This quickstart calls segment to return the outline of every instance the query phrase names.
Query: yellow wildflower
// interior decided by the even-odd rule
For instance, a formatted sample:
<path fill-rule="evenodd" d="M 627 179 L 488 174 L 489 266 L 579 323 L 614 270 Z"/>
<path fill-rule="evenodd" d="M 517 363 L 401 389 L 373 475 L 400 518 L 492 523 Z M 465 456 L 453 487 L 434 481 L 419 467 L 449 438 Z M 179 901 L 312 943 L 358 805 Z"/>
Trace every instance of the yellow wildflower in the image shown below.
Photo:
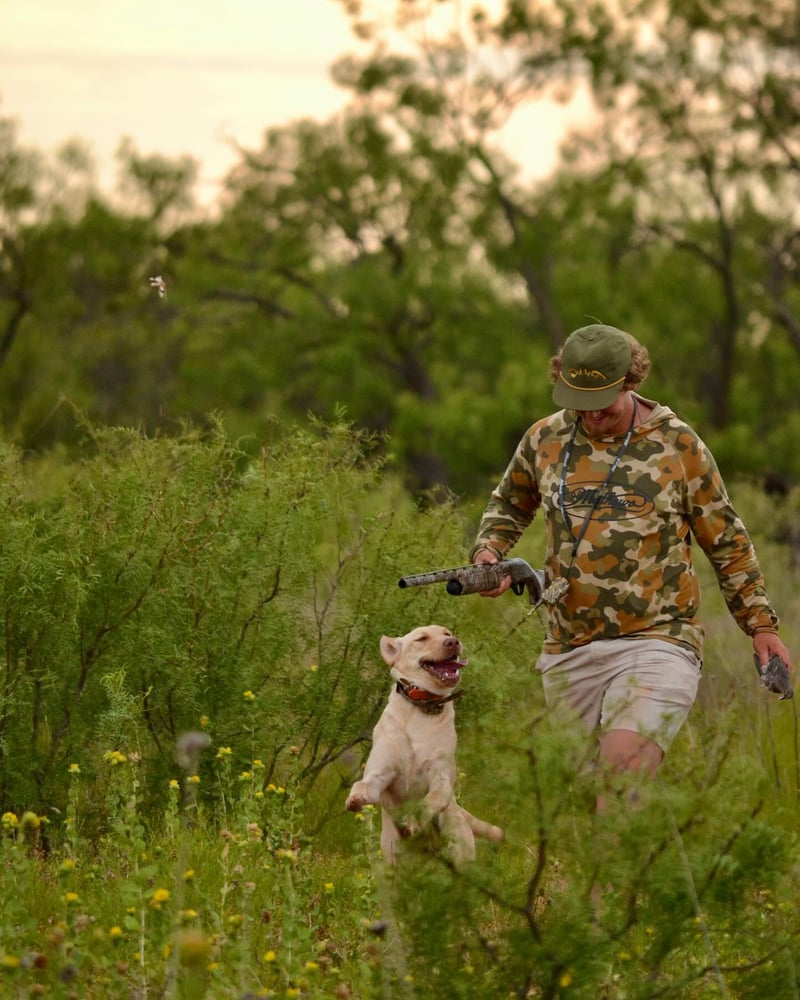
<path fill-rule="evenodd" d="M 177 943 L 179 958 L 182 965 L 192 967 L 206 963 L 211 951 L 211 943 L 209 939 L 202 931 L 195 929 L 182 929 L 177 936 Z"/>
<path fill-rule="evenodd" d="M 20 822 L 20 827 L 24 830 L 33 830 L 38 829 L 41 824 L 41 818 L 31 811 L 27 811 L 23 813 Z"/>

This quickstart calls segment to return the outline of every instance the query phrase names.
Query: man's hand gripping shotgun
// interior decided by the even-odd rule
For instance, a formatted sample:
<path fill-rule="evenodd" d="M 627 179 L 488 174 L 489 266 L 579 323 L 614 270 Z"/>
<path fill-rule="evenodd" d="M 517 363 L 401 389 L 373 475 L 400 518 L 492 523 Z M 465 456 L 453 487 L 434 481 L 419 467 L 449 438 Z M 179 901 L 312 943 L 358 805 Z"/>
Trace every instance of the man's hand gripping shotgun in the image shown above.
<path fill-rule="evenodd" d="M 494 563 L 477 564 L 435 571 L 404 577 L 399 580 L 399 587 L 404 588 L 444 582 L 448 593 L 455 596 L 478 593 L 498 588 L 505 577 L 511 576 L 511 588 L 515 594 L 520 595 L 527 588 L 531 605 L 536 606 L 541 603 L 545 580 L 544 570 L 535 570 L 522 558 L 512 558 Z"/>

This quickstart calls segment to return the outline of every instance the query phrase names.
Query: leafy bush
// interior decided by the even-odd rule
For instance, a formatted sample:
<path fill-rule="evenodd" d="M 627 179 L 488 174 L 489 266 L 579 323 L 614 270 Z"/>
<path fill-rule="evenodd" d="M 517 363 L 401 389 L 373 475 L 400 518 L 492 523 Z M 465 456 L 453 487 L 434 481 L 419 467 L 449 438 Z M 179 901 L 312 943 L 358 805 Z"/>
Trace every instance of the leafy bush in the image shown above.
<path fill-rule="evenodd" d="M 403 601 L 396 580 L 407 571 L 449 563 L 464 546 L 463 527 L 452 505 L 419 514 L 377 464 L 368 462 L 369 442 L 342 425 L 309 432 L 299 430 L 268 443 L 254 459 L 227 441 L 221 428 L 206 436 L 190 430 L 175 439 L 149 439 L 129 429 L 93 431 L 90 455 L 48 484 L 11 449 L 3 451 L 0 597 L 4 663 L 0 728 L 0 791 L 8 808 L 64 806 L 63 774 L 71 762 L 91 774 L 98 752 L 117 745 L 137 752 L 156 781 L 171 771 L 175 739 L 185 730 L 202 728 L 220 745 L 237 745 L 243 763 L 256 743 L 265 762 L 264 783 L 283 777 L 290 757 L 299 756 L 305 781 L 366 735 L 385 694 L 376 646 L 382 632 L 399 634 L 442 606 L 442 596 L 431 589 Z M 447 597 L 448 625 L 464 617 L 465 607 Z"/>
<path fill-rule="evenodd" d="M 4 647 L 0 756 L 4 816 L 0 825 L 0 973 L 13 995 L 200 997 L 290 996 L 371 997 L 704 998 L 795 995 L 798 960 L 796 814 L 800 770 L 794 702 L 778 704 L 757 687 L 743 637 L 737 636 L 704 568 L 705 613 L 710 640 L 703 694 L 653 784 L 597 771 L 594 742 L 545 708 L 533 668 L 543 632 L 540 619 L 517 597 L 453 599 L 439 586 L 399 590 L 399 576 L 463 561 L 471 528 L 457 503 L 421 509 L 411 505 L 386 469 L 370 461 L 371 443 L 344 425 L 277 435 L 255 459 L 227 441 L 223 429 L 153 440 L 120 428 L 94 432 L 80 465 L 27 466 L 13 449 L 1 452 L 0 593 Z M 377 640 L 427 622 L 445 623 L 463 638 L 469 660 L 458 710 L 459 798 L 469 809 L 506 829 L 503 845 L 478 844 L 478 863 L 462 872 L 411 843 L 408 861 L 389 873 L 379 855 L 376 811 L 354 816 L 343 809 L 346 789 L 358 772 L 389 687 Z M 791 571 L 767 545 L 785 616 L 791 622 Z M 519 552 L 534 563 L 540 542 L 533 533 Z M 598 818 L 593 805 L 600 784 L 611 808 Z"/>

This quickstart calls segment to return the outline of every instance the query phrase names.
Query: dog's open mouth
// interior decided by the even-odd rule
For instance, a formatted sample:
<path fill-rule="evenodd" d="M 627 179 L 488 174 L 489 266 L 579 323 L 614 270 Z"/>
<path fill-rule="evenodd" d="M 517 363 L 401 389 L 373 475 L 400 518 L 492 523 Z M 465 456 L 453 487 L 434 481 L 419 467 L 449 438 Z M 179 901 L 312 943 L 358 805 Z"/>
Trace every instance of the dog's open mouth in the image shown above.
<path fill-rule="evenodd" d="M 424 669 L 435 675 L 440 682 L 447 686 L 454 686 L 459 682 L 461 669 L 466 665 L 466 661 L 452 660 L 446 660 L 444 661 L 424 661 L 420 664 Z"/>

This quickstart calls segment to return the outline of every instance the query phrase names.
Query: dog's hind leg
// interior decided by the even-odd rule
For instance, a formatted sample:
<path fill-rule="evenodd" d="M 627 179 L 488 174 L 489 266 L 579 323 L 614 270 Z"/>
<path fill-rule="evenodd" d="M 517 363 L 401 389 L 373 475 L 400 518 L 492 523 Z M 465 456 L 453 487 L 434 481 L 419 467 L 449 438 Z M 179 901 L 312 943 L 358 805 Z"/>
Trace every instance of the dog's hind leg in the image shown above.
<path fill-rule="evenodd" d="M 443 812 L 438 816 L 438 825 L 444 844 L 444 849 L 454 864 L 458 867 L 475 860 L 475 845 L 473 833 L 464 810 L 453 800 Z"/>
<path fill-rule="evenodd" d="M 382 815 L 381 834 L 380 838 L 381 850 L 384 861 L 389 865 L 395 865 L 397 858 L 397 847 L 401 837 L 401 833 L 388 810 L 382 807 L 381 811 Z"/>

